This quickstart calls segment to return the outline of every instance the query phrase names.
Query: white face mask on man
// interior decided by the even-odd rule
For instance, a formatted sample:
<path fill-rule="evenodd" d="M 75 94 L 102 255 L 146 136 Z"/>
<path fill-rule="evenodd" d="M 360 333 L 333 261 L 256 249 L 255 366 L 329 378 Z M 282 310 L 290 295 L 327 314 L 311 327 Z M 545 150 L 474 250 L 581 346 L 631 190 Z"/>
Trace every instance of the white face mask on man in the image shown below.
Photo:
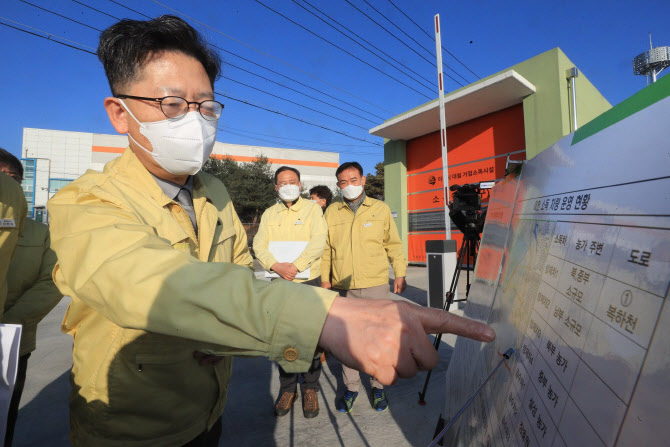
<path fill-rule="evenodd" d="M 278 190 L 279 197 L 286 202 L 291 202 L 295 200 L 299 197 L 300 191 L 300 186 L 298 185 L 289 184 L 281 187 Z"/>
<path fill-rule="evenodd" d="M 354 185 L 349 184 L 345 188 L 341 190 L 342 192 L 343 197 L 348 200 L 353 200 L 358 198 L 363 192 L 363 185 Z"/>
<path fill-rule="evenodd" d="M 153 157 L 164 170 L 174 175 L 193 175 L 200 171 L 212 152 L 216 137 L 218 120 L 207 120 L 197 111 L 187 113 L 180 120 L 168 119 L 155 122 L 140 122 L 132 113 L 121 99 L 119 99 L 123 107 L 140 126 L 140 133 L 146 137 L 151 143 L 153 150 L 149 151 L 128 134 L 129 138 L 138 146 Z"/>

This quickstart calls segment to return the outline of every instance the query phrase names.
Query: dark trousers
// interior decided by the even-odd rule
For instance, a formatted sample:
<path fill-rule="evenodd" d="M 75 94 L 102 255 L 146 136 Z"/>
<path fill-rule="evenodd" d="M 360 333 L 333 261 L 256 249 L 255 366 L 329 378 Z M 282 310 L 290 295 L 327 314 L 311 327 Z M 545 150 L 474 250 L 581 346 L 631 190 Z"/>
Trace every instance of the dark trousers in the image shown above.
<path fill-rule="evenodd" d="M 220 438 L 222 434 L 222 418 L 220 417 L 208 432 L 207 429 L 195 438 L 182 446 L 184 447 L 218 447 Z"/>
<path fill-rule="evenodd" d="M 299 374 L 303 377 L 303 387 L 306 389 L 310 388 L 319 391 L 320 389 L 319 380 L 322 369 L 320 359 L 320 353 L 319 356 L 315 357 L 312 362 L 308 371 L 308 372 Z M 298 381 L 298 373 L 286 373 L 282 367 L 278 365 L 280 378 L 280 395 L 284 392 L 296 392 Z"/>
<path fill-rule="evenodd" d="M 16 381 L 11 400 L 8 415 L 5 439 L 4 443 L 5 447 L 11 447 L 13 439 L 15 425 L 17 420 L 19 406 L 26 379 L 28 358 L 32 355 L 29 353 L 19 357 L 17 375 Z"/>

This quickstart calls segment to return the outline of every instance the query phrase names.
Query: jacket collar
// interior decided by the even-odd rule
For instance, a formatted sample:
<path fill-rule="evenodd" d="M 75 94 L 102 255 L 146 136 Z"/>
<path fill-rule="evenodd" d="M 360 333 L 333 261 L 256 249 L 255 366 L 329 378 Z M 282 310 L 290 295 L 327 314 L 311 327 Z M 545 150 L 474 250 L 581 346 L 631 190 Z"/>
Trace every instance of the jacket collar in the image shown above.
<path fill-rule="evenodd" d="M 189 193 L 192 199 L 193 198 L 194 186 L 194 175 L 189 175 L 186 182 L 183 186 L 158 177 L 154 174 L 150 173 L 156 182 L 166 195 L 176 201 L 177 196 L 184 187 Z"/>
<path fill-rule="evenodd" d="M 163 190 L 158 184 L 154 177 L 139 160 L 131 149 L 127 147 L 121 156 L 112 163 L 107 164 L 104 169 L 104 173 L 114 173 L 115 178 L 133 186 L 140 194 L 146 194 L 158 202 L 161 206 L 165 206 L 174 201 L 173 198 L 167 196 Z M 208 191 L 198 173 L 193 178 L 193 198 L 205 196 L 210 201 Z"/>
<path fill-rule="evenodd" d="M 283 201 L 278 204 L 282 206 L 279 206 L 277 212 L 279 213 L 285 211 L 290 211 L 299 212 L 305 205 L 306 200 L 299 196 L 297 200 L 292 204 L 290 208 L 286 206 L 286 205 Z"/>
<path fill-rule="evenodd" d="M 211 196 L 208 189 L 205 184 L 199 172 L 193 176 L 193 196 L 194 200 L 199 197 L 205 197 L 208 202 L 213 203 Z"/>
<path fill-rule="evenodd" d="M 151 174 L 144 166 L 130 149 L 126 148 L 122 156 L 107 164 L 104 169 L 105 173 L 130 186 L 139 194 L 150 197 L 162 207 L 164 207 L 175 201 L 167 196 Z M 211 205 L 213 202 L 205 180 L 199 173 L 193 176 L 193 200 L 196 216 L 202 216 L 202 219 L 198 222 L 199 232 L 197 239 L 200 260 L 206 261 L 209 257 L 211 246 L 217 231 L 220 231 L 218 214 L 216 206 Z M 179 228 L 179 234 L 185 236 L 189 235 L 175 222 L 174 228 Z"/>
<path fill-rule="evenodd" d="M 372 201 L 373 199 L 366 195 L 363 201 L 360 206 L 364 206 L 368 207 L 372 205 Z M 344 198 L 342 198 L 338 203 L 338 210 L 340 210 L 343 208 L 349 208 Z"/>

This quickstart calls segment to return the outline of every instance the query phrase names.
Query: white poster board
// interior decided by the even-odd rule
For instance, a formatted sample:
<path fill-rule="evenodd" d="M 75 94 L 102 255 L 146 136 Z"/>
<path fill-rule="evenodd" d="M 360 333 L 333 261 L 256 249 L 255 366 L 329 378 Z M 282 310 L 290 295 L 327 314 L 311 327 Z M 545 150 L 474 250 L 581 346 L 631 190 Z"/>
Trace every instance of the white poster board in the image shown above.
<path fill-rule="evenodd" d="M 16 379 L 18 366 L 19 352 L 22 326 L 14 324 L 0 324 L 0 445 L 5 437 L 7 416 Z"/>
<path fill-rule="evenodd" d="M 493 189 L 475 275 L 465 315 L 491 324 L 497 332 L 497 339 L 488 345 L 459 337 L 447 374 L 444 418 L 448 423 L 501 359 L 501 354 L 513 347 L 517 352 L 499 370 L 445 436 L 444 446 L 590 446 L 667 445 L 670 433 L 670 308 L 665 307 L 670 281 L 670 134 L 670 97 L 658 101 L 618 122 L 599 121 L 600 130 L 588 127 L 566 137 L 524 164 L 520 174 L 506 179 Z"/>
<path fill-rule="evenodd" d="M 300 256 L 305 249 L 309 241 L 269 241 L 269 250 L 278 263 L 292 263 Z M 309 279 L 310 274 L 310 270 L 309 268 L 297 274 L 295 279 Z M 279 274 L 269 271 L 265 271 L 265 278 L 279 278 Z"/>

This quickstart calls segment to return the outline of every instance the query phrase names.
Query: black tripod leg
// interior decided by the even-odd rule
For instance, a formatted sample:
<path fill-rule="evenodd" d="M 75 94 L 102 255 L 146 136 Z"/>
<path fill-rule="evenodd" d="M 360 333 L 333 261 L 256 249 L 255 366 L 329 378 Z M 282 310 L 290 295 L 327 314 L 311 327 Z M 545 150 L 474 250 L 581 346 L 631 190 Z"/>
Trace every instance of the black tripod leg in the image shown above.
<path fill-rule="evenodd" d="M 451 282 L 449 291 L 447 292 L 445 305 L 444 308 L 445 311 L 449 311 L 451 305 L 456 292 L 464 259 L 467 252 L 466 249 L 466 244 L 462 244 L 458 255 L 457 262 L 454 274 Z"/>
<path fill-rule="evenodd" d="M 467 277 L 466 286 L 466 292 L 465 301 L 469 296 L 470 289 L 471 285 L 469 265 L 472 258 L 474 269 L 475 255 L 478 252 L 480 239 L 478 235 L 471 240 L 469 235 L 467 242 L 468 247 L 467 264 L 467 269 L 466 273 Z"/>
<path fill-rule="evenodd" d="M 444 428 L 446 424 L 447 421 L 443 418 L 441 414 L 440 413 L 433 438 L 434 439 L 439 435 Z M 436 444 L 441 446 L 445 444 L 443 444 L 444 439 L 442 439 Z"/>

